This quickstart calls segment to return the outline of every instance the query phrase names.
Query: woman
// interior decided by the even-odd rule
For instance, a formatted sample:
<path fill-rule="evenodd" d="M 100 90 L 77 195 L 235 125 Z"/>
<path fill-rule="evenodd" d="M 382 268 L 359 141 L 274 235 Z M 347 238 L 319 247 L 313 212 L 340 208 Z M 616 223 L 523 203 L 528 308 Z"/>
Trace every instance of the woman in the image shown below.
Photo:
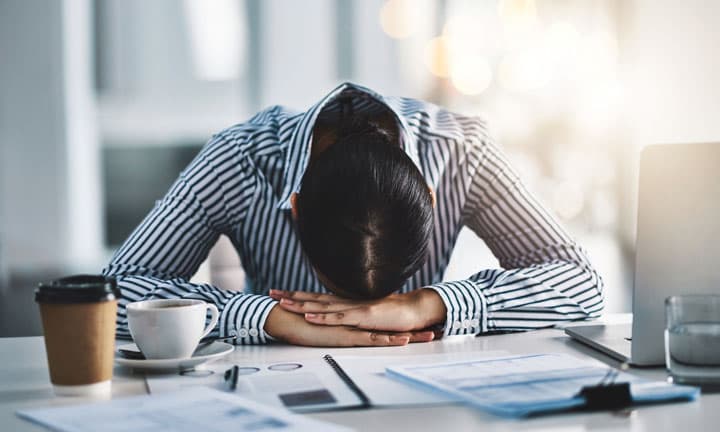
<path fill-rule="evenodd" d="M 530 195 L 489 137 L 482 120 L 457 114 L 418 100 L 384 97 L 358 85 L 344 83 L 304 113 L 295 113 L 276 105 L 214 136 L 120 249 L 103 273 L 116 276 L 123 295 L 118 316 L 118 334 L 127 336 L 126 303 L 143 299 L 175 297 L 198 298 L 216 304 L 222 314 L 216 332 L 220 335 L 238 334 L 238 343 L 251 344 L 276 339 L 300 345 L 331 346 L 400 345 L 431 340 L 437 335 L 480 333 L 500 329 L 533 329 L 564 321 L 598 316 L 603 307 L 602 282 L 583 251 Z M 244 293 L 188 282 L 221 233 L 227 235 L 236 247 L 248 278 Z M 491 268 L 488 263 L 478 263 L 479 272 L 462 281 L 441 281 L 461 226 L 468 226 L 487 243 L 503 268 Z"/>

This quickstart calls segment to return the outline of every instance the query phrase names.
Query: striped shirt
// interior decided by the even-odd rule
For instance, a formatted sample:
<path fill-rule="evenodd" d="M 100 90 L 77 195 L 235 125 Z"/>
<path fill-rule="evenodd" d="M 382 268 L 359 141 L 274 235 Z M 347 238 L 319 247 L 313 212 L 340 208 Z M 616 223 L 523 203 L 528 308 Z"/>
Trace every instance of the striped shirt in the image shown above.
<path fill-rule="evenodd" d="M 119 337 L 129 335 L 125 307 L 131 301 L 156 298 L 195 298 L 216 304 L 221 314 L 215 334 L 222 336 L 236 334 L 238 344 L 260 344 L 272 339 L 264 330 L 265 320 L 277 302 L 267 295 L 271 288 L 327 293 L 303 252 L 290 210 L 290 195 L 298 191 L 311 151 L 313 127 L 319 116 L 341 110 L 340 98 L 352 104 L 352 112 L 360 114 L 389 109 L 397 120 L 401 144 L 435 192 L 434 226 L 430 241 L 428 260 L 401 288 L 401 293 L 425 287 L 437 291 L 447 308 L 444 335 L 479 333 L 499 329 L 529 329 L 546 327 L 559 322 L 598 316 L 603 308 L 602 282 L 583 250 L 527 190 L 488 133 L 483 119 L 454 113 L 432 104 L 408 98 L 386 97 L 358 85 L 345 82 L 303 113 L 280 106 L 269 107 L 246 121 L 215 134 L 115 254 L 103 274 L 115 276 L 122 293 L 117 320 Z M 243 292 L 223 290 L 209 284 L 196 284 L 188 282 L 221 234 L 228 236 L 237 250 L 248 280 Z M 464 280 L 443 281 L 443 276 L 461 227 L 467 226 L 483 240 L 498 259 L 501 269 L 478 261 L 478 272 Z"/>

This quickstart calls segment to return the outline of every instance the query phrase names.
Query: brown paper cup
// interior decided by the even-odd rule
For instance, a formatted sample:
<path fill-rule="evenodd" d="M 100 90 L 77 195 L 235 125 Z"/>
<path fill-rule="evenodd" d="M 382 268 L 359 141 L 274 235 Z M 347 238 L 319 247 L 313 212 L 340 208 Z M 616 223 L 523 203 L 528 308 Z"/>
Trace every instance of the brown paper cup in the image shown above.
<path fill-rule="evenodd" d="M 40 308 L 42 317 L 51 382 L 56 385 L 71 386 L 94 384 L 112 379 L 115 338 L 115 327 L 117 308 L 117 301 L 104 301 L 106 302 L 79 304 L 41 304 Z"/>
<path fill-rule="evenodd" d="M 110 296 L 102 301 L 92 301 L 71 296 L 57 296 L 50 299 L 38 296 L 37 300 L 40 306 L 50 377 L 56 395 L 101 396 L 110 395 L 114 360 L 117 301 L 115 297 Z M 67 300 L 62 304 L 60 300 Z"/>

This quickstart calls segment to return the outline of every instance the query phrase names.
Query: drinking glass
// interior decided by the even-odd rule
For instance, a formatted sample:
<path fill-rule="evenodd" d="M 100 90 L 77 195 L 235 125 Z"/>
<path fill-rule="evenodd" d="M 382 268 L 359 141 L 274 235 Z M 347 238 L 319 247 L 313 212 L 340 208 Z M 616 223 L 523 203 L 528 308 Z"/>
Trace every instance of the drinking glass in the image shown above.
<path fill-rule="evenodd" d="M 666 366 L 673 382 L 695 384 L 720 384 L 720 295 L 681 295 L 666 298 L 666 319 L 665 342 Z"/>

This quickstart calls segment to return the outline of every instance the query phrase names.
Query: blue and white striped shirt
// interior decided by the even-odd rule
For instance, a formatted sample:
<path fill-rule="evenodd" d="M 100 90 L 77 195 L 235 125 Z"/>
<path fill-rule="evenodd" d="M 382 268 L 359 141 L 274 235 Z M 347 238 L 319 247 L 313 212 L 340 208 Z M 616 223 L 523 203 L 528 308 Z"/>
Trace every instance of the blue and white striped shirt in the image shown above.
<path fill-rule="evenodd" d="M 165 195 L 117 252 L 103 274 L 115 276 L 123 293 L 118 314 L 118 335 L 128 336 L 125 306 L 132 301 L 155 298 L 197 298 L 216 304 L 221 314 L 216 335 L 237 334 L 239 344 L 265 343 L 270 339 L 263 326 L 276 301 L 267 296 L 270 289 L 326 292 L 303 253 L 290 211 L 289 195 L 298 191 L 310 155 L 313 127 L 319 114 L 340 110 L 339 96 L 350 99 L 355 114 L 389 109 L 397 119 L 402 145 L 435 192 L 434 227 L 429 246 L 429 259 L 400 290 L 405 292 L 424 287 L 436 290 L 447 308 L 444 335 L 479 333 L 496 329 L 527 329 L 545 327 L 558 322 L 598 316 L 603 308 L 602 281 L 583 252 L 555 219 L 530 195 L 491 138 L 482 119 L 451 112 L 432 104 L 407 98 L 385 97 L 358 85 L 345 82 L 304 112 L 297 113 L 281 106 L 270 107 L 245 122 L 226 129 L 213 136 Z M 244 292 L 224 290 L 208 284 L 195 284 L 188 282 L 221 234 L 228 236 L 238 252 L 249 282 Z M 478 272 L 465 280 L 443 282 L 443 276 L 461 227 L 467 226 L 487 243 L 502 268 L 487 268 L 487 263 L 477 262 Z"/>

